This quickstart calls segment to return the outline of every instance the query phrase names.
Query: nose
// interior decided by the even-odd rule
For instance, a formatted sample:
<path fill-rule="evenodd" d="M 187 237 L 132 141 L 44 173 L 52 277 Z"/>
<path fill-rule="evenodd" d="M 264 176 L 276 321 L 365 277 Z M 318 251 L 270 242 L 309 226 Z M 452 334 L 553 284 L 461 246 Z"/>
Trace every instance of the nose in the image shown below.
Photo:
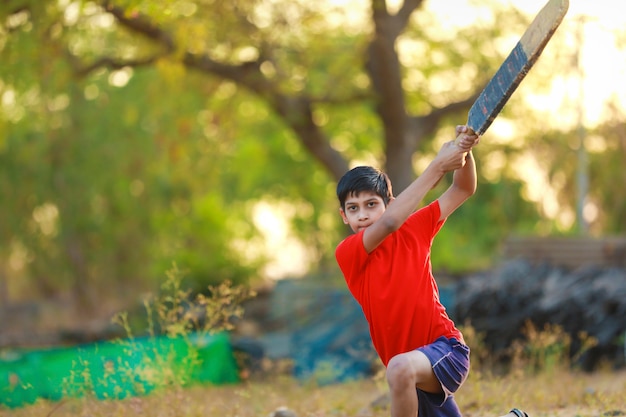
<path fill-rule="evenodd" d="M 368 215 L 364 210 L 360 210 L 358 216 L 358 220 L 366 220 L 368 219 Z"/>

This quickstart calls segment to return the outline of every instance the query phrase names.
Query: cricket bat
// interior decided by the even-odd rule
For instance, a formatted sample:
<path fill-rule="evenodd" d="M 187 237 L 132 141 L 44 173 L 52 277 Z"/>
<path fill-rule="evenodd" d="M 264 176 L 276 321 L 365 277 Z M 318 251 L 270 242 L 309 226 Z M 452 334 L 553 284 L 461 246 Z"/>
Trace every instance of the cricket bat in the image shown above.
<path fill-rule="evenodd" d="M 534 19 L 512 51 L 489 82 L 471 107 L 468 116 L 467 126 L 474 132 L 480 136 L 486 131 L 521 82 L 539 57 L 548 42 L 562 21 L 569 7 L 569 0 L 549 0 Z M 456 138 L 455 144 L 459 142 L 461 135 Z"/>

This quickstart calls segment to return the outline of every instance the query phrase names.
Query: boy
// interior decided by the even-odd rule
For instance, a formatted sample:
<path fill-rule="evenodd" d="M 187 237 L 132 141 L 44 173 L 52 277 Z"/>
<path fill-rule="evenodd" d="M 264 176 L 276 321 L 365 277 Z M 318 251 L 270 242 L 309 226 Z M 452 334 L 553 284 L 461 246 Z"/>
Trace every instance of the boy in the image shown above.
<path fill-rule="evenodd" d="M 465 126 L 456 126 L 456 134 L 462 138 L 456 146 L 453 141 L 445 143 L 437 155 L 422 174 L 394 199 L 388 176 L 373 167 L 356 167 L 342 177 L 337 186 L 341 218 L 355 232 L 336 247 L 336 258 L 350 291 L 361 306 L 368 322 L 373 345 L 386 368 L 386 376 L 389 387 L 392 417 L 430 417 L 437 416 L 462 417 L 452 395 L 465 380 L 469 371 L 469 349 L 465 344 L 461 333 L 448 316 L 439 299 L 438 289 L 431 270 L 430 253 L 432 241 L 447 217 L 475 192 L 477 183 L 475 164 L 471 150 L 480 140 Z M 453 184 L 435 201 L 415 212 L 424 197 L 448 171 L 454 171 Z M 509 417 L 525 417 L 525 413 L 514 408 Z"/>

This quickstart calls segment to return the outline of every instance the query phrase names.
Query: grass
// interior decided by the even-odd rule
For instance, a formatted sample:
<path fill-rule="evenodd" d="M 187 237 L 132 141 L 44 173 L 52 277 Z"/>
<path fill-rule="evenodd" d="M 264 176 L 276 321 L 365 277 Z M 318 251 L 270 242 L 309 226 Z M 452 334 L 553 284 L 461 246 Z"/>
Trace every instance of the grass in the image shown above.
<path fill-rule="evenodd" d="M 205 417 L 210 416 L 265 417 L 281 407 L 285 407 L 295 412 L 298 417 L 389 416 L 389 409 L 369 407 L 372 402 L 386 393 L 386 388 L 380 377 L 320 387 L 300 383 L 286 376 L 277 375 L 267 379 L 225 386 L 198 386 L 162 390 L 147 396 L 130 398 L 122 400 L 102 401 L 88 397 L 66 400 L 54 403 L 41 401 L 27 407 L 11 410 L 0 410 L 0 417 L 62 416 L 67 417 L 111 417 L 134 416 L 167 417 Z M 533 417 L 588 417 L 626 415 L 626 371 L 612 371 L 606 370 L 589 374 L 569 371 L 561 371 L 531 375 L 513 374 L 501 377 L 487 376 L 479 372 L 473 373 L 456 395 L 456 399 L 465 416 L 497 417 L 504 414 L 514 406 L 524 409 Z"/>
<path fill-rule="evenodd" d="M 0 407 L 0 417 L 115 417 L 138 416 L 161 417 L 266 417 L 284 406 L 300 417 L 389 416 L 389 411 L 384 400 L 387 391 L 383 370 L 371 378 L 339 384 L 323 386 L 297 381 L 290 377 L 282 363 L 268 368 L 263 376 L 256 375 L 237 384 L 214 386 L 188 385 L 184 377 L 185 371 L 176 377 L 161 381 L 156 390 L 144 396 L 128 397 L 122 400 L 99 400 L 87 389 L 82 397 L 70 397 L 57 402 L 39 400 L 31 405 L 10 410 Z M 612 372 L 609 365 L 594 373 L 584 373 L 576 370 L 570 359 L 571 338 L 556 325 L 538 329 L 528 324 L 525 331 L 525 340 L 511 346 L 509 367 L 506 371 L 492 372 L 496 367 L 481 335 L 468 324 L 462 327 L 467 343 L 472 349 L 472 372 L 455 397 L 465 417 L 496 417 L 506 414 L 513 406 L 527 411 L 531 417 L 603 417 L 626 416 L 626 370 Z M 193 332 L 208 332 L 229 329 L 228 318 L 241 316 L 240 301 L 251 295 L 244 289 L 224 284 L 210 289 L 208 298 L 202 295 L 193 296 L 181 286 L 182 274 L 175 266 L 168 274 L 160 295 L 146 303 L 148 335 L 160 334 L 187 337 Z M 125 328 L 131 340 L 133 332 L 127 314 L 119 314 L 115 321 Z M 577 336 L 583 347 L 580 353 L 594 345 L 594 340 L 583 334 Z M 171 363 L 164 357 L 161 370 L 166 375 L 169 368 L 178 369 L 181 363 Z M 187 369 L 202 365 L 194 355 L 185 361 Z"/>

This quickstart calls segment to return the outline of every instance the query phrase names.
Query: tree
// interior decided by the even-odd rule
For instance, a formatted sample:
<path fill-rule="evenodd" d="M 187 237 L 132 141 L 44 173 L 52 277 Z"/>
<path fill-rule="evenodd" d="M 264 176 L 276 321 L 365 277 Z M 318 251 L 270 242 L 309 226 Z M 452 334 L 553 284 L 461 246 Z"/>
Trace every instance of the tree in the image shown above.
<path fill-rule="evenodd" d="M 108 0 L 97 3 L 88 2 L 57 8 L 59 20 L 43 23 L 37 7 L 25 6 L 13 10 L 30 13 L 35 25 L 47 24 L 58 34 L 51 37 L 52 45 L 64 51 L 77 77 L 84 77 L 102 68 L 111 70 L 152 66 L 163 60 L 181 63 L 187 69 L 230 81 L 260 97 L 293 132 L 303 146 L 336 180 L 349 168 L 349 157 L 338 149 L 315 116 L 318 109 L 335 104 L 361 102 L 371 105 L 381 124 L 385 167 L 400 190 L 414 178 L 412 164 L 413 154 L 435 133 L 444 117 L 453 115 L 461 122 L 460 114 L 472 103 L 485 81 L 485 74 L 480 67 L 486 68 L 488 60 L 463 61 L 463 54 L 476 49 L 475 41 L 494 34 L 490 31 L 464 38 L 462 33 L 456 35 L 455 42 L 431 41 L 425 29 L 415 24 L 416 14 L 423 6 L 423 1 L 406 0 L 394 14 L 385 0 L 372 0 L 370 7 L 372 31 L 353 35 L 324 23 L 325 14 L 320 5 L 304 2 L 289 2 L 289 6 L 264 1 L 200 2 L 159 2 L 152 0 L 118 2 Z M 437 65 L 452 78 L 470 70 L 477 76 L 463 79 L 470 87 L 440 105 L 435 105 L 426 86 L 411 93 L 405 86 L 407 68 L 402 64 L 398 51 L 398 45 L 403 36 L 410 36 L 426 48 L 424 59 L 440 53 L 445 61 Z M 115 23 L 96 31 L 94 21 L 112 16 Z M 61 19 L 64 8 L 77 14 L 72 23 Z M 410 107 L 416 92 L 419 96 L 421 112 L 413 112 Z M 326 72 L 326 79 L 318 82 L 320 71 Z M 349 60 L 349 66 L 337 62 Z M 55 7 L 51 2 L 46 9 Z M 434 73 L 432 65 L 427 70 Z M 458 69 L 447 67 L 457 65 Z"/>
<path fill-rule="evenodd" d="M 4 149 L 7 175 L 2 185 L 3 195 L 17 195 L 16 202 L 3 211 L 19 221 L 0 226 L 10 236 L 20 237 L 0 246 L 38 247 L 39 260 L 65 253 L 66 262 L 72 262 L 72 246 L 92 253 L 106 240 L 106 247 L 119 246 L 94 264 L 109 266 L 137 251 L 137 263 L 151 256 L 168 258 L 174 254 L 193 268 L 199 282 L 211 273 L 222 280 L 231 266 L 244 264 L 230 246 L 233 239 L 252 239 L 258 234 L 249 220 L 250 200 L 288 199 L 301 208 L 293 218 L 302 239 L 317 250 L 322 265 L 332 262 L 332 248 L 343 230 L 324 214 L 336 211 L 332 185 L 352 164 L 364 162 L 383 166 L 393 179 L 396 194 L 405 187 L 434 152 L 465 119 L 467 109 L 528 22 L 526 15 L 502 11 L 496 2 L 481 2 L 486 19 L 452 30 L 436 19 L 422 0 L 405 0 L 395 8 L 384 0 L 335 7 L 326 2 L 251 0 L 83 0 L 71 2 L 14 0 L 2 6 L 0 87 L 4 99 L 0 149 Z M 501 238 L 511 230 L 532 230 L 540 219 L 536 205 L 523 197 L 523 175 L 513 172 L 508 162 L 523 152 L 526 135 L 535 134 L 532 150 L 548 148 L 551 161 L 565 162 L 561 155 L 567 132 L 541 125 L 516 95 L 505 113 L 523 121 L 515 144 L 494 142 L 477 151 L 490 168 L 483 173 L 476 204 L 462 208 L 463 214 L 450 219 L 472 244 L 446 232 L 436 258 L 447 268 L 480 267 Z M 40 206 L 50 216 L 56 208 L 64 226 L 61 245 L 32 234 L 32 213 Z M 111 275 L 141 276 L 161 273 L 168 265 L 154 264 L 128 272 L 100 271 L 99 283 Z M 24 166 L 35 176 L 64 179 L 47 183 L 29 183 L 19 170 Z M 63 181 L 85 194 L 59 193 Z M 555 163 L 555 172 L 569 177 L 572 167 Z M 95 187 L 84 179 L 86 171 L 100 178 Z M 557 191 L 565 199 L 572 189 L 564 186 Z M 83 163 L 73 165 L 66 148 Z M 263 261 L 253 256 L 249 266 L 253 269 Z M 78 280 L 86 272 L 74 272 L 70 284 Z M 541 141 L 548 134 L 557 140 Z M 105 153 L 110 164 L 98 158 Z M 548 221 L 544 231 L 555 227 Z M 358 16 L 355 23 L 346 14 Z"/>

